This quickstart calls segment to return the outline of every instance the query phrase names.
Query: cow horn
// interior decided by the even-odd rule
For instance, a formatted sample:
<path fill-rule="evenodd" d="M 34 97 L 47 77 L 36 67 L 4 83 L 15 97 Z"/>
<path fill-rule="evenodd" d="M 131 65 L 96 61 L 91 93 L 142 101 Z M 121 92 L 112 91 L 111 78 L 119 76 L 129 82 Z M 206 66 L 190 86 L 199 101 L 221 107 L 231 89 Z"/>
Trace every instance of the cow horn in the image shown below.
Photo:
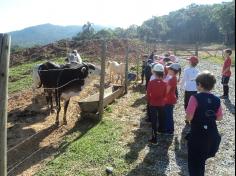
<path fill-rule="evenodd" d="M 82 67 L 81 71 L 83 74 L 86 70 L 86 67 Z"/>

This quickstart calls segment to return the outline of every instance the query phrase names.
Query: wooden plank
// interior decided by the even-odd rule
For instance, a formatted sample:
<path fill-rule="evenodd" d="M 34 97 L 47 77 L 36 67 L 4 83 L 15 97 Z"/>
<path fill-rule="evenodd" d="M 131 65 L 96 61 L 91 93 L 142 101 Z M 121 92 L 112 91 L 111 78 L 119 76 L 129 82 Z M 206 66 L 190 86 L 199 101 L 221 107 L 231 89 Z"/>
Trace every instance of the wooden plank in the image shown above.
<path fill-rule="evenodd" d="M 103 116 L 104 108 L 104 104 L 103 104 L 104 99 L 104 95 L 105 79 L 105 67 L 106 53 L 107 45 L 106 47 L 106 42 L 104 39 L 102 42 L 101 62 L 101 73 L 100 84 L 100 88 L 99 93 L 100 91 L 99 98 L 99 119 L 101 120 Z"/>
<path fill-rule="evenodd" d="M 126 56 L 125 60 L 126 64 L 125 69 L 125 94 L 129 93 L 128 92 L 128 58 L 129 50 L 128 41 L 126 41 Z"/>
<path fill-rule="evenodd" d="M 82 111 L 86 113 L 96 113 L 98 111 L 99 105 L 99 93 L 97 93 L 83 100 L 79 101 L 79 105 Z M 111 103 L 117 98 L 124 94 L 124 88 L 123 86 L 119 86 L 116 90 L 115 87 L 114 85 L 114 87 L 110 87 L 106 89 L 105 90 L 105 94 L 103 102 L 103 107 L 105 107 Z"/>
<path fill-rule="evenodd" d="M 7 174 L 7 110 L 8 98 L 7 100 L 8 92 L 8 76 L 9 68 L 10 48 L 11 37 L 7 34 L 0 34 L 0 175 L 2 176 L 6 176 Z"/>

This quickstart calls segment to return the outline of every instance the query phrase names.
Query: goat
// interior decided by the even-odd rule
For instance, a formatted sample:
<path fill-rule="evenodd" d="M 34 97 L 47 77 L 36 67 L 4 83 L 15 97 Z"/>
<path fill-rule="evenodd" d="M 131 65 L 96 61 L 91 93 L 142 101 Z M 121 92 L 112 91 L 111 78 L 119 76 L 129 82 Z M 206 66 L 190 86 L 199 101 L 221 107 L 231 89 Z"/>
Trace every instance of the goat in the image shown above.
<path fill-rule="evenodd" d="M 123 82 L 125 75 L 125 68 L 126 64 L 125 63 L 121 63 L 119 64 L 118 62 L 114 61 L 108 61 L 108 63 L 107 70 L 108 68 L 110 78 L 109 78 L 111 83 L 115 82 L 114 81 L 114 75 L 117 75 L 117 78 L 116 83 L 118 83 L 118 81 L 121 77 L 121 84 L 123 84 Z"/>

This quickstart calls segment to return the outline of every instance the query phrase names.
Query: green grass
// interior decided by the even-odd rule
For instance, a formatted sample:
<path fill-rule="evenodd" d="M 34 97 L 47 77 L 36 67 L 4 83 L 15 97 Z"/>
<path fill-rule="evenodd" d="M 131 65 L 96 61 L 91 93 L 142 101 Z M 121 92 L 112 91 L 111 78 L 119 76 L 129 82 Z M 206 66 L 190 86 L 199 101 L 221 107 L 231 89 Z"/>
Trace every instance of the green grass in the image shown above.
<path fill-rule="evenodd" d="M 208 61 L 211 62 L 215 63 L 222 64 L 224 63 L 224 59 L 221 55 L 211 56 L 205 53 L 200 53 L 199 56 L 200 58 Z M 234 50 L 231 56 L 232 61 L 232 65 L 235 66 L 235 52 Z"/>
<path fill-rule="evenodd" d="M 11 67 L 9 71 L 9 83 L 8 87 L 9 93 L 14 93 L 30 88 L 32 85 L 32 68 L 36 65 L 45 61 L 31 61 L 26 63 Z M 54 62 L 59 63 L 63 63 L 65 59 L 61 58 L 55 58 L 57 59 L 53 60 Z"/>
<path fill-rule="evenodd" d="M 122 132 L 124 127 L 121 123 L 116 121 L 107 119 L 103 119 L 102 121 L 89 130 L 83 135 L 78 131 L 66 137 L 65 141 L 63 143 L 65 146 L 65 143 L 70 144 L 66 147 L 60 146 L 65 149 L 60 151 L 56 157 L 52 161 L 48 162 L 45 168 L 37 173 L 36 176 L 68 175 L 72 176 L 73 175 L 85 176 L 98 175 L 106 175 L 105 171 L 106 167 L 114 167 L 114 175 L 123 175 L 121 174 L 128 170 L 127 165 L 124 158 L 125 154 L 125 149 L 117 143 L 121 137 Z"/>

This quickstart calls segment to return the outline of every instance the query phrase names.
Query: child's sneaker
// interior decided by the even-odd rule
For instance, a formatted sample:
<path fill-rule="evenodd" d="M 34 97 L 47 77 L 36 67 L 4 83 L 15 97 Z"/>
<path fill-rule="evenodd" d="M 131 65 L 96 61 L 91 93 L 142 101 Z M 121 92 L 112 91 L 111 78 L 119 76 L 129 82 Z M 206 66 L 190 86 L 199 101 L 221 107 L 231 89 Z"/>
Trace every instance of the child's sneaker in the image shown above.
<path fill-rule="evenodd" d="M 157 145 L 157 140 L 153 138 L 151 139 L 150 139 L 147 141 L 153 145 Z"/>
<path fill-rule="evenodd" d="M 218 98 L 222 99 L 229 99 L 229 97 L 224 95 L 223 95 Z"/>

